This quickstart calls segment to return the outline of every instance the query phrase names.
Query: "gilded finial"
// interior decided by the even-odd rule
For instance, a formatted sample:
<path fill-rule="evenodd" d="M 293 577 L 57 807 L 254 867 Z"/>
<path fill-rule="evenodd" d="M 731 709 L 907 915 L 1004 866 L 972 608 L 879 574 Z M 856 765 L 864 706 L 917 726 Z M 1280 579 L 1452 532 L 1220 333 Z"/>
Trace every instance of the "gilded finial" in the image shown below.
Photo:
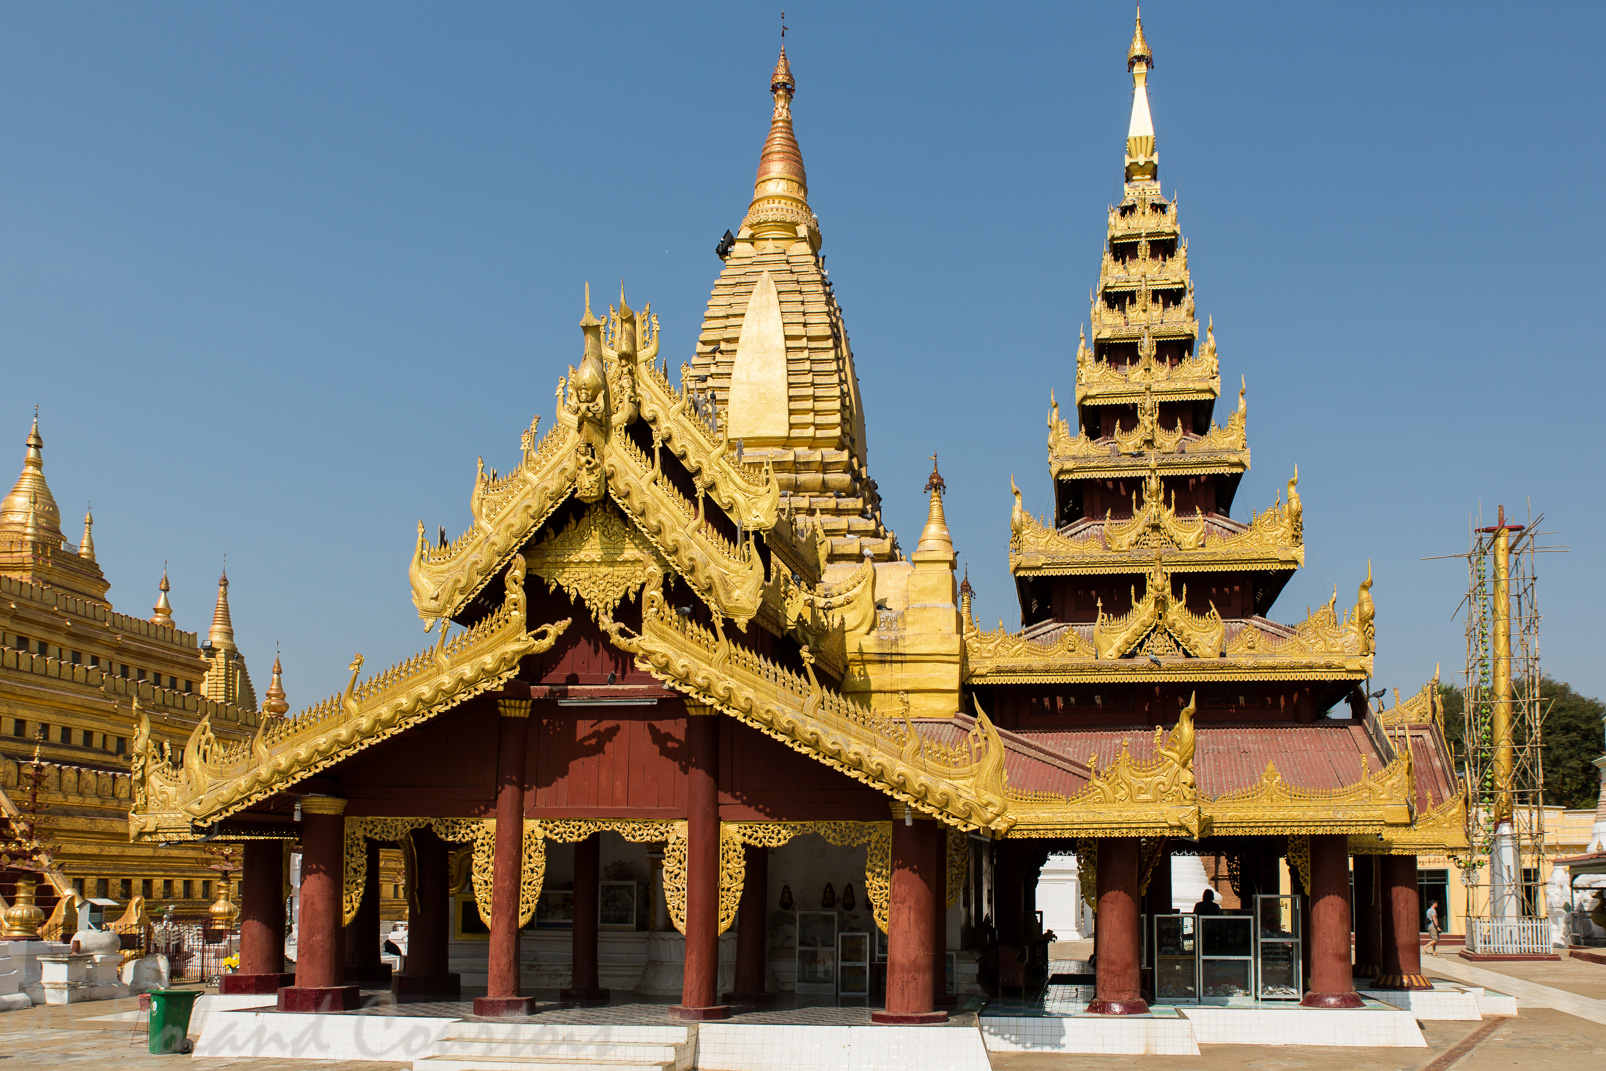
<path fill-rule="evenodd" d="M 92 508 L 86 505 L 86 511 L 84 519 L 84 530 L 79 552 L 80 558 L 92 562 L 96 561 L 92 531 L 94 520 L 92 513 Z"/>
<path fill-rule="evenodd" d="M 265 701 L 262 708 L 263 713 L 275 717 L 283 717 L 289 709 L 282 681 L 282 666 L 279 652 L 276 645 L 275 661 L 272 668 L 271 682 L 265 694 Z"/>
<path fill-rule="evenodd" d="M 1133 71 L 1141 63 L 1145 69 L 1153 69 L 1153 57 L 1143 32 L 1141 17 L 1141 7 L 1137 6 L 1134 33 L 1128 55 L 1128 70 Z"/>
<path fill-rule="evenodd" d="M 770 81 L 773 105 L 770 129 L 762 150 L 752 200 L 743 224 L 755 237 L 798 238 L 801 227 L 815 248 L 819 245 L 817 222 L 808 204 L 806 174 L 800 150 L 793 131 L 791 105 L 797 87 L 783 45 Z"/>
<path fill-rule="evenodd" d="M 153 609 L 153 616 L 149 619 L 150 623 L 167 627 L 173 627 L 174 623 L 168 594 L 170 590 L 167 569 L 167 562 L 164 561 L 163 573 L 159 585 L 159 597 Z"/>
<path fill-rule="evenodd" d="M 42 439 L 39 432 L 37 405 L 35 415 L 25 443 L 25 456 L 22 470 L 12 490 L 0 503 L 0 535 L 13 533 L 27 542 L 41 542 L 58 547 L 62 541 L 60 510 L 45 480 L 42 462 Z"/>
<path fill-rule="evenodd" d="M 225 566 L 218 582 L 218 594 L 213 618 L 208 637 L 209 644 L 215 649 L 228 650 L 236 649 L 228 598 L 229 581 L 226 572 L 226 559 Z"/>
<path fill-rule="evenodd" d="M 934 453 L 930 458 L 933 462 L 933 469 L 924 487 L 924 491 L 929 494 L 935 493 L 939 495 L 945 493 L 946 485 L 938 470 L 937 461 L 938 454 Z"/>

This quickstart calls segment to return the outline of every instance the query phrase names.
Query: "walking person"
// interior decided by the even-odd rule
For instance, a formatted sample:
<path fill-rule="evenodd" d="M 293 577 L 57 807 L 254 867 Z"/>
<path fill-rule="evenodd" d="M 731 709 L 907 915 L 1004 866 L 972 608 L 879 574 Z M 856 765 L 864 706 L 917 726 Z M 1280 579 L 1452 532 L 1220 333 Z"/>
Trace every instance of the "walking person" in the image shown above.
<path fill-rule="evenodd" d="M 1439 914 L 1439 906 L 1437 901 L 1431 901 L 1426 912 L 1427 927 L 1429 936 L 1429 948 L 1430 954 L 1437 955 L 1437 947 L 1441 933 L 1441 928 Z"/>

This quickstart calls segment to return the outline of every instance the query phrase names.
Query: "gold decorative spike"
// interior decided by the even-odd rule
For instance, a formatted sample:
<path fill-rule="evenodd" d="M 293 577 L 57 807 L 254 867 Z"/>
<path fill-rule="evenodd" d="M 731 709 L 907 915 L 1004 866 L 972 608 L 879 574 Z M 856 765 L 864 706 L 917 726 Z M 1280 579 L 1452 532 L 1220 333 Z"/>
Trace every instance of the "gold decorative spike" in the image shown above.
<path fill-rule="evenodd" d="M 86 508 L 82 540 L 79 549 L 79 557 L 91 563 L 96 561 L 92 532 L 94 520 L 91 510 Z"/>
<path fill-rule="evenodd" d="M 275 661 L 273 665 L 270 685 L 265 694 L 266 700 L 263 705 L 263 713 L 270 716 L 281 717 L 288 712 L 289 707 L 282 681 L 282 666 L 279 654 L 276 650 Z"/>
<path fill-rule="evenodd" d="M 225 568 L 218 582 L 218 593 L 213 617 L 207 640 L 215 650 L 231 651 L 236 649 L 228 599 L 228 589 L 229 583 Z"/>

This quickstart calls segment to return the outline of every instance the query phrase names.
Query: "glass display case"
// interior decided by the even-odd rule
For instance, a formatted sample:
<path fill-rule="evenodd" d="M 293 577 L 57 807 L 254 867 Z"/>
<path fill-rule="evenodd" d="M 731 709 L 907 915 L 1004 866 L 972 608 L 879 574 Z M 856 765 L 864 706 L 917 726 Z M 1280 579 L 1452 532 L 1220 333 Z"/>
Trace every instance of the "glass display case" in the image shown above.
<path fill-rule="evenodd" d="M 795 991 L 800 994 L 834 995 L 837 990 L 837 930 L 838 914 L 834 911 L 798 911 L 796 915 L 797 925 L 796 974 Z"/>
<path fill-rule="evenodd" d="M 1256 997 L 1260 1000 L 1300 1000 L 1303 992 L 1302 954 L 1299 913 L 1296 898 L 1290 895 L 1260 894 L 1255 897 L 1256 947 Z"/>
<path fill-rule="evenodd" d="M 1255 919 L 1249 915 L 1198 916 L 1199 968 L 1199 999 L 1203 1002 L 1223 1002 L 1232 998 L 1254 998 Z"/>
<path fill-rule="evenodd" d="M 870 967 L 871 947 L 869 934 L 865 932 L 843 932 L 838 937 L 838 995 L 842 997 L 867 998 L 870 992 Z"/>
<path fill-rule="evenodd" d="M 1161 1003 L 1196 1002 L 1199 996 L 1199 943 L 1197 937 L 1198 920 L 1192 913 L 1156 916 L 1153 920 L 1154 981 L 1156 1000 Z"/>

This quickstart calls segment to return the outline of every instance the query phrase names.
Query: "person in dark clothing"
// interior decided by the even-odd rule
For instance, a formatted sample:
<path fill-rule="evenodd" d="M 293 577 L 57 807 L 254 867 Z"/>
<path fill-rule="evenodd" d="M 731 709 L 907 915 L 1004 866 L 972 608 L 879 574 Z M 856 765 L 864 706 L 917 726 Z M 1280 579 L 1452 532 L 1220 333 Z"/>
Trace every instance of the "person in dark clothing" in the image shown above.
<path fill-rule="evenodd" d="M 1220 906 L 1216 901 L 1214 891 L 1207 887 L 1203 892 L 1201 899 L 1193 908 L 1193 913 L 1197 915 L 1219 915 L 1223 912 Z"/>

